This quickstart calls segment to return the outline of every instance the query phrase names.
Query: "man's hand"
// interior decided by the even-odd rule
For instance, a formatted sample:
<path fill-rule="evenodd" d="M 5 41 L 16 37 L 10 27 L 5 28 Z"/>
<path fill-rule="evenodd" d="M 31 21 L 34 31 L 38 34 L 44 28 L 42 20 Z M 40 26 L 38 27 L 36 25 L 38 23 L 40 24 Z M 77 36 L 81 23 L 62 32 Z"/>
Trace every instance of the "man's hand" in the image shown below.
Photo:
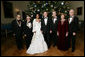
<path fill-rule="evenodd" d="M 26 34 L 24 34 L 23 39 L 26 37 Z"/>
<path fill-rule="evenodd" d="M 66 38 L 68 35 L 68 31 L 66 34 Z"/>
<path fill-rule="evenodd" d="M 15 37 L 15 34 L 12 35 Z"/>
<path fill-rule="evenodd" d="M 73 36 L 77 35 L 75 34 L 77 33 L 73 32 Z"/>
<path fill-rule="evenodd" d="M 52 33 L 52 30 L 50 30 L 50 33 Z"/>
<path fill-rule="evenodd" d="M 24 34 L 24 37 L 26 37 L 26 34 Z"/>

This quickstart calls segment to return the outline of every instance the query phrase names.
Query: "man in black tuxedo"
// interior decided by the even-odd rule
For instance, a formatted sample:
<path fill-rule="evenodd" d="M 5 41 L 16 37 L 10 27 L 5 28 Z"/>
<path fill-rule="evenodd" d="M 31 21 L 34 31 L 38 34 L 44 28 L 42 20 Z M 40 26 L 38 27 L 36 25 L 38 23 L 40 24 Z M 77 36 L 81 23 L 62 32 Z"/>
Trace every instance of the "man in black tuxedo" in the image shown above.
<path fill-rule="evenodd" d="M 51 37 L 53 44 L 53 46 L 56 46 L 57 44 L 57 39 L 58 41 L 57 36 L 57 27 L 59 19 L 56 15 L 56 11 L 53 11 L 52 13 L 51 26 Z"/>
<path fill-rule="evenodd" d="M 23 43 L 22 32 L 22 25 L 21 16 L 18 14 L 16 17 L 16 19 L 12 21 L 12 25 L 13 35 L 14 36 L 16 40 L 17 47 L 20 51 L 23 47 Z"/>
<path fill-rule="evenodd" d="M 69 12 L 70 17 L 69 17 L 68 21 L 69 19 L 69 42 L 70 42 L 70 39 L 72 40 L 72 52 L 74 52 L 75 48 L 76 37 L 75 39 L 75 37 L 79 27 L 78 26 L 78 19 L 75 15 L 74 17 L 74 10 L 72 8 Z M 69 48 L 70 46 L 70 44 L 71 43 L 69 43 Z"/>
<path fill-rule="evenodd" d="M 23 31 L 26 44 L 26 48 L 28 49 L 31 42 L 32 36 L 33 35 L 32 30 L 32 21 L 30 20 L 30 16 L 27 16 L 26 19 L 27 20 L 23 22 Z"/>
<path fill-rule="evenodd" d="M 46 42 L 48 46 L 49 49 L 50 47 L 50 41 L 49 43 L 50 39 L 50 19 L 48 17 L 48 13 L 46 12 L 43 13 L 43 18 L 41 20 L 41 30 L 44 36 Z"/>

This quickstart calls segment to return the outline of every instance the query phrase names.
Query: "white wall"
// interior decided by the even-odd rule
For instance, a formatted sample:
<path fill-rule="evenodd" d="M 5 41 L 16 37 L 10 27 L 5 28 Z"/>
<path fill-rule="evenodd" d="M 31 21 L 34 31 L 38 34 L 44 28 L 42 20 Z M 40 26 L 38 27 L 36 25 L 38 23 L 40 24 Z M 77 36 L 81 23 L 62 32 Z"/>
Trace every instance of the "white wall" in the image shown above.
<path fill-rule="evenodd" d="M 8 1 L 12 3 L 13 3 L 13 13 L 15 18 L 16 13 L 16 9 L 20 9 L 21 15 L 22 13 L 22 11 L 26 9 L 27 9 L 27 7 L 28 1 Z M 11 23 L 12 20 L 14 20 L 14 18 L 6 18 L 5 19 L 4 14 L 2 2 L 1 0 L 1 24 L 4 24 Z"/>
<path fill-rule="evenodd" d="M 77 15 L 79 19 L 80 20 L 84 21 L 84 1 L 71 1 L 71 5 L 70 3 L 71 9 L 72 7 L 75 11 L 75 14 L 77 14 L 77 9 L 78 7 L 82 7 L 82 15 Z"/>

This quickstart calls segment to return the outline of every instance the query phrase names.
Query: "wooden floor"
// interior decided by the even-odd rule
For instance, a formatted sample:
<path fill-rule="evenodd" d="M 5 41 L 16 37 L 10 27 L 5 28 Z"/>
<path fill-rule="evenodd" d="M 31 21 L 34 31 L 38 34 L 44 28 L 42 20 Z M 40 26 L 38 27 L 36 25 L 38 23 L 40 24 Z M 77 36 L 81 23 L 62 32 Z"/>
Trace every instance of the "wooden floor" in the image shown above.
<path fill-rule="evenodd" d="M 14 39 L 11 37 L 10 37 L 6 40 L 2 38 L 1 41 L 2 39 L 1 44 L 1 56 L 84 56 L 84 32 L 82 31 L 81 30 L 77 36 L 76 41 L 76 48 L 74 52 L 71 52 L 71 47 L 69 50 L 65 51 L 64 51 L 57 49 L 57 47 L 50 46 L 52 47 L 47 51 L 43 53 L 39 54 L 36 54 L 32 55 L 26 54 L 26 50 L 24 46 L 24 49 L 23 49 L 19 51 L 16 47 Z"/>

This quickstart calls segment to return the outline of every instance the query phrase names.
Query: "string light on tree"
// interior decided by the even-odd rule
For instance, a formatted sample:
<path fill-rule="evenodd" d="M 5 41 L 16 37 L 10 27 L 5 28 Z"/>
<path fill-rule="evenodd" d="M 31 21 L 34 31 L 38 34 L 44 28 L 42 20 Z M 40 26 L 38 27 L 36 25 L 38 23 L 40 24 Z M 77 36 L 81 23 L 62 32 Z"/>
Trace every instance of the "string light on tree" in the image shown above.
<path fill-rule="evenodd" d="M 50 6 L 53 7 L 53 5 Z"/>
<path fill-rule="evenodd" d="M 30 16 L 33 17 L 33 15 Z"/>
<path fill-rule="evenodd" d="M 47 11 L 49 10 L 47 9 L 46 9 Z"/>
<path fill-rule="evenodd" d="M 34 7 L 37 7 L 35 4 Z"/>
<path fill-rule="evenodd" d="M 64 5 L 64 2 L 62 2 L 61 5 Z"/>
<path fill-rule="evenodd" d="M 35 1 L 37 2 L 33 1 L 29 1 L 29 4 L 28 2 L 26 13 L 30 14 L 34 13 L 36 14 L 37 11 L 41 13 L 44 11 L 49 11 L 47 12 L 51 13 L 53 9 L 57 12 L 58 15 L 60 11 L 60 13 L 63 12 L 65 13 L 67 10 L 67 13 L 69 9 L 70 9 L 68 1 Z M 31 12 L 32 12 L 33 13 L 31 13 Z"/>
<path fill-rule="evenodd" d="M 39 12 L 41 10 L 38 9 L 37 11 Z"/>

